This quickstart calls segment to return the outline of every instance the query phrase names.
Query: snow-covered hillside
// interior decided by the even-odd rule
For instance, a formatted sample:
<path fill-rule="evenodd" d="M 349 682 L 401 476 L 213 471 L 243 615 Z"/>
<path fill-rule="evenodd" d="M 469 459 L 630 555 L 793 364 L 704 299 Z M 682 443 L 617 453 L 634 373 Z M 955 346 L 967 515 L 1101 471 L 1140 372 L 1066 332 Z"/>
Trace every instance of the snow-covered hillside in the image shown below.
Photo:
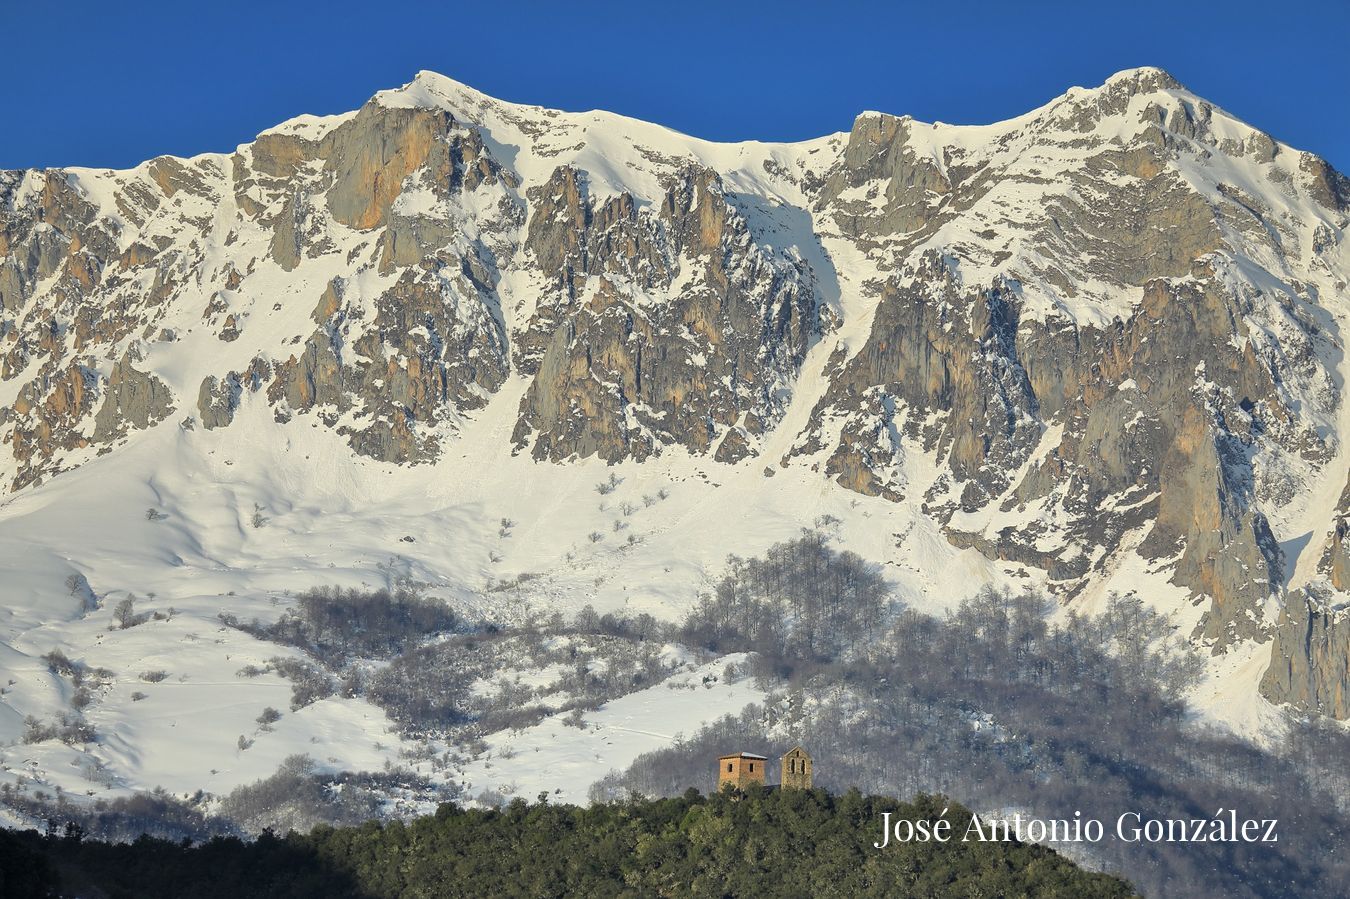
<path fill-rule="evenodd" d="M 585 714 L 586 729 L 550 717 L 445 767 L 414 760 L 426 749 L 367 699 L 336 694 L 263 725 L 260 712 L 289 707 L 289 681 L 240 669 L 303 653 L 222 624 L 221 615 L 272 622 L 310 588 L 419 586 L 467 619 L 512 624 L 534 613 L 596 611 L 679 619 L 718 578 L 729 554 L 751 556 L 810 527 L 880 565 L 902 603 L 938 613 L 985 584 L 1047 589 L 1065 610 L 1094 611 L 1111 592 L 1136 593 L 1214 656 L 1196 711 L 1252 736 L 1278 726 L 1280 703 L 1347 718 L 1350 473 L 1343 328 L 1350 323 L 1350 180 L 1220 110 L 1154 69 L 1135 69 L 1003 123 L 969 128 L 864 112 L 848 131 L 797 144 L 715 144 L 606 112 L 569 113 L 501 102 L 427 71 L 347 115 L 289 120 L 229 154 L 154 159 L 133 170 L 0 171 L 0 780 L 100 798 L 153 787 L 224 794 L 303 752 L 336 772 L 407 764 L 431 779 L 483 789 L 562 790 L 570 797 L 641 752 L 759 697 L 749 683 L 707 679 L 729 660 L 673 659 L 668 678 Z M 62 715 L 92 731 L 38 740 L 28 718 L 59 728 Z M 53 650 L 82 667 L 83 687 L 50 661 Z M 121 628 L 114 614 L 128 598 L 144 623 Z M 1299 639 L 1310 629 L 1327 635 L 1314 654 Z M 492 767 L 504 748 L 523 761 Z"/>

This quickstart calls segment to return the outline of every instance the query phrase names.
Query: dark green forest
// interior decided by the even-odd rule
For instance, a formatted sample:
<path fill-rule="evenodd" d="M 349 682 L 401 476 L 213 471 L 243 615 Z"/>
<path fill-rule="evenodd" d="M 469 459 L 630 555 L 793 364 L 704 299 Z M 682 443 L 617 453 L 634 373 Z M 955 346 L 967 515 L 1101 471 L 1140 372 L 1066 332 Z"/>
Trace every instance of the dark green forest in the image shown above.
<path fill-rule="evenodd" d="M 837 797 L 822 791 L 771 791 L 752 786 L 750 793 L 703 796 L 691 789 L 683 797 L 577 806 L 515 801 L 500 810 L 467 810 L 446 803 L 431 817 L 342 828 L 320 827 L 308 834 L 265 835 L 254 842 L 222 837 L 198 844 L 143 838 L 131 843 L 112 844 L 83 839 L 79 833 L 0 832 L 0 897 L 103 895 L 111 897 L 635 897 L 644 896 L 735 897 L 1125 897 L 1134 895 L 1125 881 L 1085 871 L 1048 848 L 1012 842 L 895 843 L 875 850 L 884 812 L 913 821 L 936 821 L 945 807 L 955 835 L 963 834 L 971 812 L 941 797 L 919 796 L 912 804 L 852 791 Z"/>

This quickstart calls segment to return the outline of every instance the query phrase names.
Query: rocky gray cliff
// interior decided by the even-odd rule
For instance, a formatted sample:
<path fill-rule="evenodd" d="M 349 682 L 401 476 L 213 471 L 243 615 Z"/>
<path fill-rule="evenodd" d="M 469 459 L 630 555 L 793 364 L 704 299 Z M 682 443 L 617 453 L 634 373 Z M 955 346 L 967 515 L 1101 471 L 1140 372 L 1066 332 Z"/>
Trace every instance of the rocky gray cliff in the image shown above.
<path fill-rule="evenodd" d="M 1347 718 L 1346 679 L 1344 501 L 1329 503 L 1350 475 L 1350 419 L 1341 400 L 1350 309 L 1350 181 L 1315 156 L 1292 149 L 1189 92 L 1164 72 L 1141 68 L 994 126 L 955 127 L 866 112 L 844 133 L 798 144 L 711 144 L 614 115 L 560 112 L 499 102 L 429 72 L 343 116 L 296 118 L 227 154 L 155 159 L 127 172 L 81 169 L 0 172 L 0 471 L 10 492 L 31 490 L 158 427 L 216 432 L 260 426 L 330 430 L 356 457 L 394 465 L 434 465 L 454 454 L 461 430 L 499 397 L 512 411 L 499 448 L 550 465 L 695 457 L 765 473 L 806 467 L 834 488 L 913 507 L 952 544 L 1050 586 L 1068 605 L 1114 586 L 1130 570 L 1162 578 L 1194 611 L 1188 633 L 1217 654 L 1259 643 L 1274 655 L 1260 688 L 1269 699 Z"/>
<path fill-rule="evenodd" d="M 731 463 L 753 453 L 750 443 L 781 417 L 784 399 L 812 338 L 821 331 L 820 308 L 811 274 L 803 263 L 757 242 L 716 172 L 692 166 L 670 174 L 654 208 L 643 210 L 629 192 L 614 196 L 598 207 L 587 193 L 584 173 L 560 168 L 543 188 L 524 245 L 544 274 L 547 286 L 528 325 L 519 364 L 533 378 L 523 401 L 514 440 L 537 458 L 560 461 L 569 457 L 644 458 L 666 445 L 678 445 Z"/>
<path fill-rule="evenodd" d="M 1274 701 L 1288 703 L 1302 711 L 1344 719 L 1350 718 L 1350 608 L 1333 596 L 1308 591 L 1290 596 L 1275 628 L 1271 662 L 1261 682 L 1262 693 Z"/>

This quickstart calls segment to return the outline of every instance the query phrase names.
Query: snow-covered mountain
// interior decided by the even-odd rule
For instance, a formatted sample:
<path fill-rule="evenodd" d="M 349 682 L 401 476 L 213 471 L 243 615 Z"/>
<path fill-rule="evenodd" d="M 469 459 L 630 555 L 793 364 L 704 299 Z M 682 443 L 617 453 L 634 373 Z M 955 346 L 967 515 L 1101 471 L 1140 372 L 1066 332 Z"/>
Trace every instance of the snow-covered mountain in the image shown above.
<path fill-rule="evenodd" d="M 1136 69 L 994 126 L 955 126 L 864 112 L 848 131 L 797 144 L 711 143 L 607 112 L 571 113 L 501 102 L 429 71 L 343 116 L 294 118 L 229 154 L 157 158 L 129 171 L 71 169 L 0 172 L 0 675 L 2 767 L 76 790 L 128 787 L 228 790 L 303 750 L 348 770 L 375 769 L 404 746 L 381 710 L 360 699 L 327 698 L 282 719 L 245 752 L 237 738 L 287 685 L 280 676 L 236 677 L 237 669 L 286 652 L 218 622 L 218 614 L 274 619 L 289 590 L 416 580 L 460 608 L 508 618 L 526 608 L 681 615 L 733 554 L 751 555 L 812 525 L 884 567 L 900 599 L 938 611 L 985 584 L 1044 586 L 1067 608 L 1092 612 L 1111 591 L 1136 593 L 1214 654 L 1196 708 L 1248 734 L 1271 725 L 1278 703 L 1350 719 L 1350 530 L 1350 407 L 1341 401 L 1350 310 L 1350 179 L 1195 96 L 1159 69 Z M 748 702 L 754 691 L 726 683 L 689 702 L 664 687 L 597 729 L 536 731 L 526 740 L 579 789 L 644 748 Z M 90 744 L 20 743 L 25 717 L 49 718 L 70 706 L 70 687 L 40 656 L 54 649 L 107 672 L 85 716 L 100 736 Z M 147 625 L 111 631 L 111 609 L 132 595 Z"/>

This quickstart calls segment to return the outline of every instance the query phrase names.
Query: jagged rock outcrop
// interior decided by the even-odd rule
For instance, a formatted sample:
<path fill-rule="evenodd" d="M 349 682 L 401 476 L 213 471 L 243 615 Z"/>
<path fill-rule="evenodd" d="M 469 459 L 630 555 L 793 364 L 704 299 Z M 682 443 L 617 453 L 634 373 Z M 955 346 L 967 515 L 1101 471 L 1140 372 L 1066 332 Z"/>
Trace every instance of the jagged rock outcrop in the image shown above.
<path fill-rule="evenodd" d="M 255 358 L 250 366 L 243 372 L 231 371 L 221 378 L 211 375 L 206 377 L 199 387 L 197 403 L 198 417 L 205 429 L 210 430 L 226 427 L 233 422 L 235 415 L 246 393 L 256 393 L 272 376 L 272 366 L 261 358 Z"/>
<path fill-rule="evenodd" d="M 90 444 L 78 426 L 91 414 L 98 395 L 98 373 L 89 366 L 76 360 L 65 367 L 35 379 L 24 386 L 12 406 L 4 411 L 1 423 L 7 426 L 5 437 L 18 468 L 11 485 L 12 491 L 40 482 L 44 470 L 59 471 L 63 466 L 59 460 L 61 452 L 82 449 Z"/>
<path fill-rule="evenodd" d="M 431 429 L 454 415 L 480 407 L 506 376 L 506 346 L 500 323 L 483 302 L 487 287 L 477 282 L 469 270 L 438 266 L 429 271 L 409 270 L 373 303 L 373 314 L 367 317 L 337 280 L 328 286 L 314 313 L 321 327 L 306 341 L 302 353 L 278 364 L 266 396 L 277 408 L 277 421 L 285 421 L 294 413 L 318 410 L 325 424 L 339 426 L 357 453 L 393 463 L 424 461 L 435 457 L 439 448 Z"/>
<path fill-rule="evenodd" d="M 1332 597 L 1303 592 L 1289 597 L 1274 633 L 1271 663 L 1261 681 L 1261 693 L 1273 702 L 1288 704 L 1300 710 L 1342 719 L 1350 718 L 1350 605 L 1333 605 Z"/>
<path fill-rule="evenodd" d="M 103 392 L 103 401 L 94 419 L 93 443 L 106 444 L 124 436 L 129 429 L 145 429 L 167 418 L 174 410 L 172 395 L 163 383 L 152 374 L 137 369 L 133 366 L 134 358 L 129 351 L 113 367 Z"/>
<path fill-rule="evenodd" d="M 883 295 L 868 343 L 841 370 L 816 410 L 816 420 L 850 413 L 824 469 L 843 485 L 875 496 L 901 492 L 892 475 L 905 437 L 948 462 L 945 474 L 927 493 L 929 511 L 946 524 L 950 540 L 991 556 L 1045 569 L 1053 580 L 1077 586 L 1093 567 L 1100 569 L 1127 533 L 1149 527 L 1139 549 L 1149 559 L 1177 557 L 1175 579 L 1214 603 L 1203 634 L 1220 644 L 1261 635 L 1259 604 L 1279 585 L 1280 551 L 1252 497 L 1254 486 L 1244 455 L 1255 433 L 1278 431 L 1284 413 L 1269 373 L 1251 355 L 1225 347 L 1238 316 L 1218 290 L 1176 289 L 1160 281 L 1149 282 L 1141 309 L 1130 319 L 1103 330 L 1020 321 L 1022 300 L 1006 285 L 964 298 L 940 260 L 932 258 L 908 288 L 892 287 Z M 1026 510 L 1053 506 L 1068 521 L 1058 531 Z M 970 528 L 975 523 L 995 524 L 1001 513 L 1024 521 L 1020 526 Z M 1215 381 L 1195 376 L 1212 365 Z M 1059 440 L 1041 446 L 1051 428 Z"/>
<path fill-rule="evenodd" d="M 688 169 L 674 174 L 654 212 L 645 212 L 627 192 L 597 204 L 576 171 L 560 168 L 542 192 L 525 242 L 552 283 L 522 341 L 521 366 L 536 373 L 523 402 L 514 440 L 540 460 L 597 455 L 610 461 L 646 457 L 673 443 L 732 462 L 756 453 L 748 441 L 782 413 L 781 392 L 802 362 L 810 339 L 819 332 L 818 302 L 805 264 L 756 244 L 744 217 L 729 200 L 719 176 L 704 169 Z"/>

